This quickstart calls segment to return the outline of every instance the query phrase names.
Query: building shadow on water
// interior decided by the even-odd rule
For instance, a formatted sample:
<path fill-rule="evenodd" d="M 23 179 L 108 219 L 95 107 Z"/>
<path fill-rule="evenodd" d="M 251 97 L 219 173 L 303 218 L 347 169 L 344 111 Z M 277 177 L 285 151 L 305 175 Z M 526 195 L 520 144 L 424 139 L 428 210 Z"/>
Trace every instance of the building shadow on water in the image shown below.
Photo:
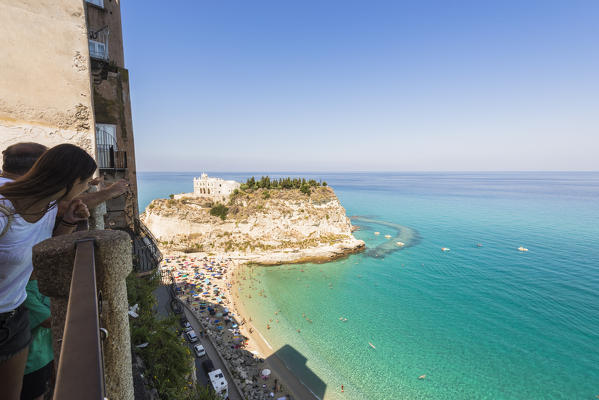
<path fill-rule="evenodd" d="M 308 392 L 303 396 L 300 395 L 302 399 L 308 399 L 316 397 L 322 399 L 326 391 L 327 385 L 318 375 L 307 366 L 307 358 L 292 346 L 287 344 L 275 351 L 275 353 L 266 359 L 267 363 L 275 368 L 279 371 L 287 371 L 301 381 Z"/>

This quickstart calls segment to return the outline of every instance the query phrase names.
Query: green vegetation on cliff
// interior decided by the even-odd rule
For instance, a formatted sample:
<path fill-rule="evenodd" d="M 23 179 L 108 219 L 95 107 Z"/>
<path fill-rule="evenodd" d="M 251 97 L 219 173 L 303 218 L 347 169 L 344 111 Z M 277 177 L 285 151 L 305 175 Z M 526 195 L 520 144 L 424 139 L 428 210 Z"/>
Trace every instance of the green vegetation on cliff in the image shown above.
<path fill-rule="evenodd" d="M 190 384 L 190 377 L 193 372 L 193 367 L 194 358 L 185 341 L 178 333 L 178 326 L 175 316 L 163 319 L 158 318 L 155 312 L 157 301 L 153 294 L 159 284 L 159 279 L 156 275 L 141 279 L 132 274 L 127 278 L 128 301 L 130 305 L 139 304 L 138 314 L 139 318 L 130 318 L 131 341 L 133 345 L 147 343 L 146 347 L 142 348 L 134 347 L 134 352 L 141 357 L 145 365 L 145 375 L 158 392 L 161 398 L 176 400 L 215 400 L 219 399 L 215 392 L 207 388 L 199 386 L 195 387 Z"/>
<path fill-rule="evenodd" d="M 222 219 L 220 220 L 225 220 L 227 216 L 229 209 L 225 206 L 224 205 L 219 203 L 219 204 L 214 205 L 210 210 L 210 215 L 219 217 Z"/>
<path fill-rule="evenodd" d="M 253 177 L 249 178 L 245 183 L 241 184 L 240 190 L 245 191 L 251 191 L 257 189 L 282 189 L 280 190 L 299 189 L 303 194 L 310 195 L 312 188 L 323 186 L 327 186 L 327 182 L 317 181 L 313 179 L 307 180 L 304 178 L 289 178 L 291 177 L 277 179 L 264 176 L 259 180 L 257 180 Z"/>

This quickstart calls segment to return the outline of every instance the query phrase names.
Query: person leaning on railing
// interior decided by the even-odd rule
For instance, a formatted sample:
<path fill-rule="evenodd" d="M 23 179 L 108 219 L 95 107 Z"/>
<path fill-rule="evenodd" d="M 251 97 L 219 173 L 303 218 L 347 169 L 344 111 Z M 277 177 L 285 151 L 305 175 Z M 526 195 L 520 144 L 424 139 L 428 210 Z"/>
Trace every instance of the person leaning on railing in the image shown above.
<path fill-rule="evenodd" d="M 18 178 L 26 173 L 32 167 L 35 162 L 48 148 L 42 144 L 30 142 L 21 142 L 7 147 L 3 152 L 3 161 L 2 170 L 0 174 L 0 185 Z M 90 181 L 90 185 L 99 185 L 103 188 L 95 192 L 88 192 L 80 194 L 77 198 L 81 200 L 90 209 L 94 208 L 105 201 L 119 196 L 127 192 L 130 186 L 126 179 L 121 179 L 105 187 L 102 178 L 95 178 Z M 58 209 L 57 222 L 60 222 L 62 215 L 69 205 L 69 201 L 61 201 L 58 205 Z"/>
<path fill-rule="evenodd" d="M 28 312 L 23 304 L 26 297 L 26 287 L 32 271 L 32 246 L 54 235 L 71 233 L 79 221 L 83 221 L 89 217 L 88 209 L 82 200 L 73 200 L 86 189 L 96 168 L 96 163 L 92 157 L 79 147 L 69 144 L 61 144 L 50 149 L 43 153 L 27 173 L 11 182 L 7 182 L 0 186 L 0 392 L 5 400 L 16 400 L 20 397 L 24 371 L 31 337 Z M 71 201 L 59 225 L 54 228 L 58 201 Z"/>

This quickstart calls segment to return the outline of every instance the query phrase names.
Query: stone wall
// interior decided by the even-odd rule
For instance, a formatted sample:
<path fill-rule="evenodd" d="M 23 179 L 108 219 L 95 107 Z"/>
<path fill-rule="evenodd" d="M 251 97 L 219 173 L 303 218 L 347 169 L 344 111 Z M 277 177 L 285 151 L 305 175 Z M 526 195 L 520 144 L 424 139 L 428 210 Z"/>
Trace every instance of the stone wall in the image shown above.
<path fill-rule="evenodd" d="M 90 67 L 84 2 L 68 0 L 0 0 L 0 88 L 0 151 L 14 143 L 25 141 L 37 142 L 50 146 L 66 142 L 76 144 L 95 156 L 94 121 L 89 71 Z"/>

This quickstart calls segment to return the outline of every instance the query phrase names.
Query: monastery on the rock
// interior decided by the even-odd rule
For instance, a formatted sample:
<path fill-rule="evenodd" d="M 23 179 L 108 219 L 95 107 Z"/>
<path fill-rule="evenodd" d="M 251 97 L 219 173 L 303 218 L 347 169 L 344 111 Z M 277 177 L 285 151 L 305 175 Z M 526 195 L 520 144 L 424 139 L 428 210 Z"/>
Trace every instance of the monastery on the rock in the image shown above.
<path fill-rule="evenodd" d="M 198 178 L 194 178 L 194 195 L 200 197 L 209 197 L 218 201 L 226 201 L 235 189 L 240 189 L 240 183 L 232 180 L 224 180 L 221 178 L 212 178 L 204 173 Z"/>

